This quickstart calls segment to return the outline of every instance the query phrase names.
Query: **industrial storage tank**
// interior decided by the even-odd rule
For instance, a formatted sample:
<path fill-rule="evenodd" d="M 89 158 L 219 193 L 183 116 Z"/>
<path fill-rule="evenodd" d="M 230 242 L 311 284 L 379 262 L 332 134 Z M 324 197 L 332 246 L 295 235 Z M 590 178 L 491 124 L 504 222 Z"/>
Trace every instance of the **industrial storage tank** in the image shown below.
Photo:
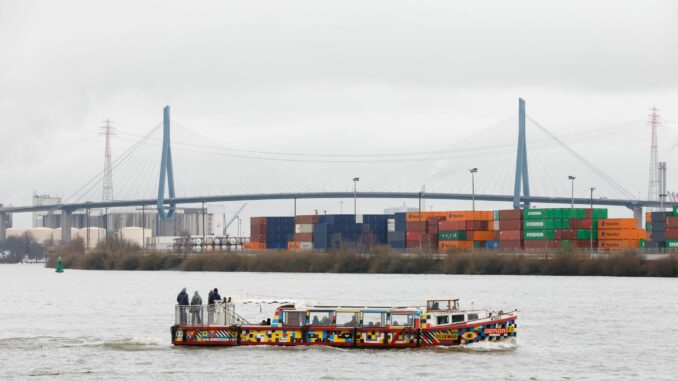
<path fill-rule="evenodd" d="M 7 238 L 14 237 L 21 237 L 27 230 L 28 229 L 20 228 L 7 228 L 6 231 L 6 236 Z"/>
<path fill-rule="evenodd" d="M 91 227 L 87 228 L 83 228 L 77 229 L 78 233 L 77 234 L 83 241 L 87 246 L 88 238 L 88 228 L 89 230 L 89 243 L 88 248 L 91 249 L 96 247 L 99 242 L 105 241 L 106 237 L 106 230 L 102 228 L 96 227 Z"/>
<path fill-rule="evenodd" d="M 143 240 L 145 237 L 146 242 L 150 242 L 152 237 L 152 229 L 144 229 L 140 227 L 125 227 L 120 230 L 119 234 L 121 239 L 130 242 L 139 246 L 143 247 Z"/>
<path fill-rule="evenodd" d="M 61 242 L 62 236 L 62 228 L 55 228 L 53 234 L 53 238 L 55 242 L 56 243 L 57 243 Z M 78 238 L 78 230 L 80 229 L 75 228 L 71 228 L 71 235 L 70 239 L 73 240 Z"/>
<path fill-rule="evenodd" d="M 42 227 L 33 228 L 27 229 L 27 232 L 31 234 L 36 241 L 42 244 L 47 242 L 53 240 L 54 233 L 54 229 Z"/>

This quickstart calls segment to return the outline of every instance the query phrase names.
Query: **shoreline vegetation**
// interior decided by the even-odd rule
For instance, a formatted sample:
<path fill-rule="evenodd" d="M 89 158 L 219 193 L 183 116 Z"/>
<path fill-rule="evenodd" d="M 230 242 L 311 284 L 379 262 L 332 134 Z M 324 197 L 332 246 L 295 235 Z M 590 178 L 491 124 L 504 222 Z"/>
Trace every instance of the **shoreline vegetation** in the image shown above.
<path fill-rule="evenodd" d="M 438 274 L 532 275 L 587 276 L 619 276 L 678 277 L 678 255 L 674 254 L 655 259 L 647 259 L 640 253 L 632 250 L 611 254 L 602 254 L 591 256 L 581 252 L 545 252 L 513 253 L 478 251 L 451 252 L 445 255 L 426 253 L 403 253 L 379 246 L 368 253 L 361 253 L 354 250 L 342 250 L 321 253 L 315 252 L 276 251 L 240 253 L 218 252 L 178 254 L 174 253 L 143 253 L 139 247 L 115 240 L 108 240 L 86 254 L 83 245 L 76 240 L 49 257 L 46 267 L 56 267 L 57 256 L 62 256 L 65 269 L 108 270 L 166 270 L 189 271 L 254 272 L 346 273 Z"/>

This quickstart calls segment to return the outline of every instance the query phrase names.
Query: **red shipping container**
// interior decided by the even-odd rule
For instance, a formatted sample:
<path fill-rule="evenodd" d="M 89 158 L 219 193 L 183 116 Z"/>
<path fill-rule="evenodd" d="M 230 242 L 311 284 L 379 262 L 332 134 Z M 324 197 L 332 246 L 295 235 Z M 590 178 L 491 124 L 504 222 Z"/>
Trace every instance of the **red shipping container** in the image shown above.
<path fill-rule="evenodd" d="M 667 217 L 666 218 L 666 228 L 678 228 L 678 216 L 669 216 Z"/>
<path fill-rule="evenodd" d="M 499 244 L 499 248 L 502 249 L 522 249 L 523 247 L 523 241 L 521 240 L 501 240 Z"/>
<path fill-rule="evenodd" d="M 439 222 L 438 227 L 439 231 L 460 230 L 465 230 L 466 228 L 466 221 L 460 220 L 457 220 L 453 221 L 443 221 Z"/>
<path fill-rule="evenodd" d="M 296 233 L 295 236 L 295 241 L 298 242 L 312 242 L 313 240 L 313 233 Z"/>
<path fill-rule="evenodd" d="M 427 222 L 425 221 L 408 221 L 410 222 L 406 222 L 406 231 L 409 232 L 427 232 Z"/>
<path fill-rule="evenodd" d="M 407 231 L 406 234 L 406 240 L 408 241 L 413 240 L 417 240 L 417 241 L 421 239 L 422 234 L 421 232 L 411 231 Z"/>
<path fill-rule="evenodd" d="M 479 221 L 466 221 L 466 226 L 465 230 L 474 231 L 484 231 L 488 230 L 488 225 L 489 227 L 488 221 L 483 221 L 477 220 Z"/>
<path fill-rule="evenodd" d="M 590 248 L 591 242 L 590 240 L 577 240 L 575 241 L 574 241 L 577 248 L 586 249 Z M 593 242 L 593 248 L 597 248 L 598 246 L 598 242 L 599 241 L 595 240 Z"/>
<path fill-rule="evenodd" d="M 522 230 L 523 228 L 522 224 L 523 226 L 522 220 L 517 220 L 513 219 L 515 220 L 500 220 L 499 223 L 499 230 Z"/>
<path fill-rule="evenodd" d="M 592 220 L 590 219 L 571 219 L 570 226 L 571 228 L 582 229 L 590 229 L 592 224 Z M 574 227 L 573 224 L 573 220 L 574 222 Z"/>
<path fill-rule="evenodd" d="M 678 239 L 678 228 L 672 227 L 674 228 L 671 228 L 667 227 L 665 231 L 665 239 Z"/>
<path fill-rule="evenodd" d="M 510 241 L 517 240 L 521 240 L 523 237 L 523 232 L 519 230 L 502 230 L 500 231 L 499 232 L 499 240 L 503 241 L 506 240 Z"/>
<path fill-rule="evenodd" d="M 496 230 L 492 233 L 494 233 L 493 240 L 500 240 L 500 231 Z"/>
<path fill-rule="evenodd" d="M 319 219 L 319 215 L 297 215 L 295 218 L 295 224 L 313 224 L 318 223 Z"/>
<path fill-rule="evenodd" d="M 538 250 L 556 249 L 561 248 L 561 240 L 525 240 L 524 245 L 525 249 Z"/>
<path fill-rule="evenodd" d="M 499 213 L 499 219 L 500 221 L 507 220 L 522 220 L 523 214 L 522 210 L 518 209 L 513 209 L 509 210 L 500 210 Z"/>
<path fill-rule="evenodd" d="M 557 240 L 575 240 L 577 237 L 577 233 L 576 229 L 564 229 L 562 230 L 555 230 L 554 233 L 554 239 Z"/>

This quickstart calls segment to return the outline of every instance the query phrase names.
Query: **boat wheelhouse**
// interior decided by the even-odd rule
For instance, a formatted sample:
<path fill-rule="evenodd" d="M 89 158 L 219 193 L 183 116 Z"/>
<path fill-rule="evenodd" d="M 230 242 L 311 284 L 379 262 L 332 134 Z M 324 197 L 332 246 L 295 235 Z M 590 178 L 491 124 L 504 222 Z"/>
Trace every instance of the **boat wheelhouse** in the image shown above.
<path fill-rule="evenodd" d="M 276 309 L 273 318 L 254 325 L 236 314 L 233 302 L 219 303 L 209 306 L 175 306 L 175 325 L 171 327 L 173 345 L 219 345 L 226 346 L 249 345 L 272 345 L 285 346 L 308 345 L 322 345 L 340 347 L 393 348 L 466 345 L 482 341 L 498 341 L 516 337 L 517 311 L 491 311 L 480 309 L 465 310 L 460 308 L 458 299 L 436 299 L 427 301 L 425 306 L 299 306 L 292 304 L 282 305 Z"/>

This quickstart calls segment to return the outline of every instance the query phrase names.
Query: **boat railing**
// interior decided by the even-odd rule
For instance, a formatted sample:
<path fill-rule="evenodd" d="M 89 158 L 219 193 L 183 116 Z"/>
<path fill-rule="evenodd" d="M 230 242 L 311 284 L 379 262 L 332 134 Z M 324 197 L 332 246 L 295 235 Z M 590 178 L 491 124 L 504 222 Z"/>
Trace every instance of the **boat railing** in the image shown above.
<path fill-rule="evenodd" d="M 230 326 L 236 324 L 249 324 L 249 322 L 241 316 L 236 313 L 234 304 L 229 302 L 226 303 L 220 302 L 210 305 L 175 305 L 175 325 L 203 326 Z"/>

